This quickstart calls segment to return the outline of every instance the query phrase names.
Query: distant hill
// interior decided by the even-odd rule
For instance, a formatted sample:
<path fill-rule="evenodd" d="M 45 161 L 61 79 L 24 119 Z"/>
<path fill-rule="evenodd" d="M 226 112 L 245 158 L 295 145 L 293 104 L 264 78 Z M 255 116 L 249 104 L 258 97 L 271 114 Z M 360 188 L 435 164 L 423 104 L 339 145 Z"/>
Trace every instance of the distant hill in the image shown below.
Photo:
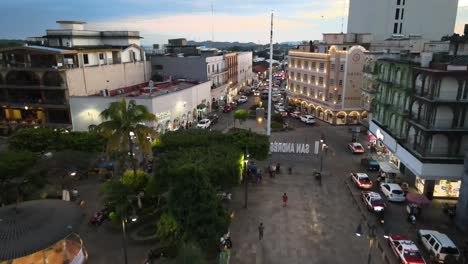
<path fill-rule="evenodd" d="M 25 42 L 24 40 L 6 39 L 0 39 L 0 48 L 5 48 L 9 47 L 22 46 Z"/>
<path fill-rule="evenodd" d="M 204 41 L 200 42 L 192 41 L 188 41 L 188 45 L 196 45 L 203 46 L 207 47 L 212 48 L 224 49 L 236 46 L 239 47 L 245 48 L 250 47 L 255 47 L 260 46 L 253 42 L 244 43 L 238 42 L 220 42 Z"/>

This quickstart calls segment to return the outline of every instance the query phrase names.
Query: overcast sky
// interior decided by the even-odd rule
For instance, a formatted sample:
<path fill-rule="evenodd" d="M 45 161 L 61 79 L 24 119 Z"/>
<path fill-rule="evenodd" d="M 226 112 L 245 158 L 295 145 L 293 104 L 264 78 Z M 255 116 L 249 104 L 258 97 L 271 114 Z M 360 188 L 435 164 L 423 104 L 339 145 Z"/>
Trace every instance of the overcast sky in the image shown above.
<path fill-rule="evenodd" d="M 45 34 L 45 30 L 56 28 L 55 20 L 77 20 L 87 22 L 90 29 L 133 30 L 139 30 L 144 38 L 142 43 L 147 45 L 154 43 L 166 43 L 167 38 L 184 37 L 191 40 L 199 41 L 212 39 L 212 32 L 214 41 L 232 41 L 265 43 L 269 42 L 269 35 L 270 11 L 274 10 L 275 14 L 274 37 L 274 42 L 320 39 L 323 32 L 341 32 L 343 21 L 343 30 L 346 31 L 348 4 L 346 0 L 210 0 L 29 0 L 0 0 L 0 26 L 0 38 L 21 39 L 32 36 L 41 36 Z M 457 17 L 456 33 L 462 33 L 463 25 L 468 22 L 468 0 L 459 0 L 459 7 Z"/>

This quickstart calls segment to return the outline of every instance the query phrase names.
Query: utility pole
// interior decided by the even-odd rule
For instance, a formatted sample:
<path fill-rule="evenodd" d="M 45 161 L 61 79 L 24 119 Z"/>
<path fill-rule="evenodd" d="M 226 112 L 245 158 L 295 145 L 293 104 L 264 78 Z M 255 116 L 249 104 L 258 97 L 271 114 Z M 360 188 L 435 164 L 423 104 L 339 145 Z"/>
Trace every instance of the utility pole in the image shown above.
<path fill-rule="evenodd" d="M 245 149 L 244 160 L 245 164 L 244 169 L 244 187 L 245 197 L 244 204 L 244 208 L 247 209 L 248 193 L 248 181 L 249 177 L 248 172 L 247 166 L 248 168 L 249 157 L 248 150 L 247 148 Z"/>
<path fill-rule="evenodd" d="M 273 50 L 273 11 L 271 14 L 271 22 L 270 41 L 270 60 L 269 67 L 270 71 L 269 80 L 269 84 L 268 103 L 268 108 L 267 127 L 267 136 L 271 136 L 271 113 L 272 85 L 272 70 Z"/>

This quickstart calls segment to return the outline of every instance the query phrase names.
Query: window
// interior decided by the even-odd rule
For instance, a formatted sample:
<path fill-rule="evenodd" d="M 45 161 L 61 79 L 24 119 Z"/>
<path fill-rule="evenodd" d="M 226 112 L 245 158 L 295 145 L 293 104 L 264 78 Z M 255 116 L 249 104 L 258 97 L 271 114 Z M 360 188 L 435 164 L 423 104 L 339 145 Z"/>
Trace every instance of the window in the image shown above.
<path fill-rule="evenodd" d="M 155 70 L 163 70 L 163 65 L 154 65 L 153 68 Z"/>
<path fill-rule="evenodd" d="M 399 18 L 400 9 L 398 8 L 396 8 L 395 16 L 395 20 L 398 20 Z"/>
<path fill-rule="evenodd" d="M 339 80 L 339 86 L 341 87 L 343 84 L 343 80 Z"/>
<path fill-rule="evenodd" d="M 305 94 L 307 94 L 307 87 L 303 87 L 302 93 Z"/>
<path fill-rule="evenodd" d="M 403 0 L 403 5 L 405 5 L 405 0 Z"/>
<path fill-rule="evenodd" d="M 435 251 L 437 252 L 440 246 L 437 242 L 434 247 Z"/>
<path fill-rule="evenodd" d="M 212 72 L 214 72 L 214 64 L 212 64 Z"/>
<path fill-rule="evenodd" d="M 397 5 L 400 5 L 401 1 L 402 0 L 397 0 Z"/>
<path fill-rule="evenodd" d="M 207 69 L 208 73 L 210 73 L 210 66 L 208 64 Z"/>
<path fill-rule="evenodd" d="M 312 69 L 315 70 L 316 68 L 316 62 L 312 62 Z"/>
<path fill-rule="evenodd" d="M 319 77 L 319 85 L 322 86 L 323 84 L 323 77 Z"/>
<path fill-rule="evenodd" d="M 394 23 L 394 28 L 393 33 L 396 34 L 397 34 L 398 30 L 398 23 Z"/>
<path fill-rule="evenodd" d="M 330 86 L 334 86 L 334 79 L 330 79 L 329 82 Z"/>
<path fill-rule="evenodd" d="M 103 53 L 99 53 L 99 58 L 100 60 L 104 60 L 104 54 Z"/>
<path fill-rule="evenodd" d="M 291 59 L 290 63 L 292 67 L 294 67 L 294 63 L 295 63 L 294 59 Z"/>
<path fill-rule="evenodd" d="M 400 17 L 402 21 L 404 17 L 404 8 L 402 8 L 401 11 L 401 17 Z"/>
<path fill-rule="evenodd" d="M 340 71 L 343 72 L 344 70 L 344 64 L 341 64 L 340 67 Z"/>
<path fill-rule="evenodd" d="M 311 76 L 311 82 L 315 83 L 315 76 Z"/>
<path fill-rule="evenodd" d="M 304 82 L 307 82 L 308 80 L 308 75 L 306 74 L 304 74 Z"/>
<path fill-rule="evenodd" d="M 310 64 L 306 61 L 305 63 L 304 61 L 304 68 L 308 69 L 309 65 L 307 64 Z"/>
<path fill-rule="evenodd" d="M 216 64 L 217 72 L 219 72 L 219 64 Z"/>
<path fill-rule="evenodd" d="M 333 94 L 331 93 L 329 93 L 329 100 L 332 100 L 333 98 Z"/>
<path fill-rule="evenodd" d="M 315 90 L 311 88 L 310 91 L 310 96 L 315 96 Z"/>
<path fill-rule="evenodd" d="M 290 74 L 292 79 L 294 79 L 295 75 L 295 72 L 291 72 Z"/>
<path fill-rule="evenodd" d="M 338 100 L 340 101 L 342 99 L 342 95 L 340 94 L 338 94 Z"/>
<path fill-rule="evenodd" d="M 400 23 L 399 34 L 402 34 L 402 23 Z"/>
<path fill-rule="evenodd" d="M 301 78 L 301 74 L 299 73 L 297 73 L 297 76 L 296 80 L 300 80 Z"/>
<path fill-rule="evenodd" d="M 88 54 L 83 54 L 83 58 L 84 64 L 89 64 L 89 61 Z"/>
<path fill-rule="evenodd" d="M 331 64 L 330 67 L 331 70 L 335 70 L 335 64 Z"/>
<path fill-rule="evenodd" d="M 318 95 L 321 99 L 323 97 L 323 93 L 321 92 L 319 92 Z"/>
<path fill-rule="evenodd" d="M 323 71 L 324 69 L 324 63 L 320 63 L 319 66 L 320 71 Z"/>

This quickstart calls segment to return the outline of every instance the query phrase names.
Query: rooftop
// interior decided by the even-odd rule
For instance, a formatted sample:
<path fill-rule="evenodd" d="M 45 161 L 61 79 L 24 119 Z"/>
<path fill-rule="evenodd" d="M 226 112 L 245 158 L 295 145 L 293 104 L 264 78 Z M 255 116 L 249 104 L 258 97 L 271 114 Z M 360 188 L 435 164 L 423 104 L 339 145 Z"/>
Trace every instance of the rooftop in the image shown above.
<path fill-rule="evenodd" d="M 108 92 L 111 97 L 130 97 L 147 98 L 151 98 L 161 96 L 167 94 L 172 93 L 190 88 L 199 84 L 199 82 L 183 80 L 175 80 L 177 81 L 157 83 L 151 88 L 147 85 L 143 86 L 137 86 L 125 88 L 116 89 Z"/>

